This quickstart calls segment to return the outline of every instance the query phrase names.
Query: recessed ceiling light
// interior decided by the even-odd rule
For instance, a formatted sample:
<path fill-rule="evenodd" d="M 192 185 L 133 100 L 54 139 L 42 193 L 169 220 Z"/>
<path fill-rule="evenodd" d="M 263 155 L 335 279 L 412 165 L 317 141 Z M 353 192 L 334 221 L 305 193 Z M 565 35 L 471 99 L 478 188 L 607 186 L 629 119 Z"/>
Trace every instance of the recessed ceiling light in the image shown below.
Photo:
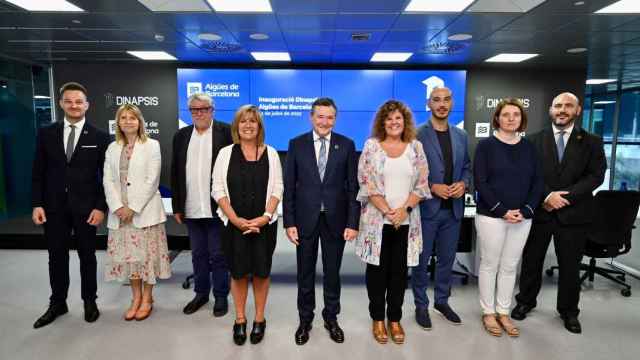
<path fill-rule="evenodd" d="M 8 2 L 13 4 L 24 9 L 31 11 L 44 11 L 77 12 L 84 12 L 84 10 L 69 2 L 64 0 L 49 0 L 45 1 L 39 0 L 7 0 Z"/>
<path fill-rule="evenodd" d="M 524 61 L 532 58 L 538 56 L 538 54 L 528 54 L 508 53 L 502 53 L 485 60 L 485 62 L 500 62 L 515 63 Z"/>
<path fill-rule="evenodd" d="M 620 14 L 625 13 L 623 14 L 634 13 L 640 13 L 640 2 L 637 0 L 620 0 L 595 12 L 597 14 Z"/>
<path fill-rule="evenodd" d="M 255 13 L 266 12 L 272 12 L 272 9 L 269 0 L 244 0 L 240 1 L 236 0 L 206 0 L 216 12 L 251 12 Z"/>
<path fill-rule="evenodd" d="M 467 8 L 467 7 L 476 0 L 450 0 L 444 1 L 422 0 L 412 0 L 405 9 L 405 12 L 460 12 Z"/>
<path fill-rule="evenodd" d="M 182 0 L 178 1 L 158 0 L 138 0 L 139 4 L 140 3 L 150 10 L 154 12 L 211 12 L 211 8 L 202 0 Z"/>
<path fill-rule="evenodd" d="M 291 61 L 289 53 L 285 52 L 251 52 L 251 54 L 257 62 L 258 61 Z"/>
<path fill-rule="evenodd" d="M 453 41 L 463 41 L 471 39 L 473 37 L 471 34 L 467 34 L 461 33 L 459 34 L 454 34 L 449 36 L 448 39 L 448 40 Z"/>
<path fill-rule="evenodd" d="M 219 35 L 214 33 L 202 33 L 198 35 L 198 38 L 203 41 L 218 41 L 222 39 L 223 38 Z"/>
<path fill-rule="evenodd" d="M 581 6 L 585 4 L 585 2 L 583 1 L 576 1 L 575 3 L 574 1 L 574 6 Z"/>
<path fill-rule="evenodd" d="M 585 52 L 589 49 L 582 47 L 578 47 L 576 48 L 571 48 L 566 50 L 567 53 L 575 54 Z"/>
<path fill-rule="evenodd" d="M 597 85 L 615 82 L 618 81 L 615 79 L 590 79 L 586 80 L 586 82 L 587 85 Z"/>
<path fill-rule="evenodd" d="M 177 60 L 175 57 L 166 52 L 162 51 L 127 51 L 129 54 L 137 57 L 144 60 Z"/>
<path fill-rule="evenodd" d="M 249 37 L 254 40 L 265 40 L 269 39 L 269 36 L 267 34 L 261 33 L 253 33 L 255 34 L 250 34 Z"/>
<path fill-rule="evenodd" d="M 77 24 L 81 24 L 81 21 L 77 19 L 73 19 L 72 22 L 72 23 Z"/>
<path fill-rule="evenodd" d="M 592 104 L 597 105 L 603 105 L 614 104 L 617 102 L 615 101 L 597 101 Z"/>
<path fill-rule="evenodd" d="M 372 62 L 403 62 L 410 58 L 414 54 L 409 52 L 376 52 L 369 61 Z"/>

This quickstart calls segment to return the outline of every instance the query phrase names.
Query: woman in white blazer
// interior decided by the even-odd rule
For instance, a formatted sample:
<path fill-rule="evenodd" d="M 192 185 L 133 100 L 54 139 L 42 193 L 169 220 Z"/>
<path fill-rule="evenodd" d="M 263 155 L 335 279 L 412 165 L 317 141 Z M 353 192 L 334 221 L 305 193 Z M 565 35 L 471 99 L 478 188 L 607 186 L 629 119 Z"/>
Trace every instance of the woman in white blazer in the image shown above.
<path fill-rule="evenodd" d="M 132 292 L 131 305 L 124 315 L 125 320 L 145 320 L 150 314 L 153 307 L 152 290 L 157 278 L 165 279 L 170 277 L 171 271 L 164 224 L 166 217 L 158 188 L 160 179 L 161 157 L 159 142 L 147 137 L 143 115 L 137 106 L 129 104 L 121 105 L 116 114 L 116 140 L 109 145 L 105 158 L 103 182 L 107 202 L 109 210 L 107 226 L 109 230 L 107 249 L 106 280 L 130 280 Z"/>
<path fill-rule="evenodd" d="M 223 252 L 231 273 L 231 292 L 235 303 L 236 317 L 233 328 L 233 340 L 238 346 L 246 342 L 246 327 L 245 308 L 248 292 L 248 280 L 251 275 L 255 302 L 255 317 L 250 337 L 251 343 L 256 344 L 263 339 L 266 327 L 264 312 L 269 287 L 272 258 L 276 246 L 277 230 L 277 207 L 282 198 L 283 185 L 281 164 L 276 150 L 264 143 L 265 132 L 261 114 L 256 106 L 244 105 L 236 112 L 231 128 L 231 133 L 234 143 L 220 150 L 215 163 L 212 176 L 212 196 L 219 206 L 218 213 L 224 224 L 221 234 Z"/>

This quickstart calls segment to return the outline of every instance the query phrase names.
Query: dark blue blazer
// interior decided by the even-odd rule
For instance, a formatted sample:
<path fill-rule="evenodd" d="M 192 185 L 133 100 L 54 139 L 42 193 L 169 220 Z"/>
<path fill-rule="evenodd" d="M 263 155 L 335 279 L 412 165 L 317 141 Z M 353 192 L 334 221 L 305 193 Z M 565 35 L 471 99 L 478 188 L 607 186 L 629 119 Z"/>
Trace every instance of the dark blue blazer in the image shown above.
<path fill-rule="evenodd" d="M 107 208 L 103 186 L 102 177 L 106 149 L 110 141 L 109 135 L 86 122 L 79 136 L 71 161 L 67 163 L 63 139 L 64 122 L 59 122 L 39 130 L 38 134 L 32 174 L 32 207 L 43 207 L 47 213 L 66 211 L 69 203 L 74 213 L 81 214 L 89 214 L 91 210 L 96 209 L 106 212 Z"/>
<path fill-rule="evenodd" d="M 283 219 L 285 228 L 296 226 L 301 237 L 311 235 L 318 222 L 320 213 L 321 203 L 324 203 L 328 224 L 332 232 L 341 238 L 345 228 L 358 229 L 360 212 L 360 203 L 355 199 L 359 188 L 357 180 L 357 168 L 358 156 L 355 150 L 354 142 L 350 139 L 332 131 L 324 181 L 321 181 L 317 165 L 312 132 L 308 132 L 290 140 L 286 160 L 284 179 Z"/>
<path fill-rule="evenodd" d="M 443 160 L 443 156 L 436 132 L 429 120 L 425 125 L 421 126 L 418 130 L 417 138 L 422 144 L 427 158 L 429 169 L 429 174 L 428 178 L 429 184 L 440 184 L 444 182 L 445 170 L 445 166 Z M 463 130 L 453 126 L 449 126 L 449 132 L 451 140 L 453 167 L 452 178 L 453 182 L 464 181 L 466 188 L 469 187 L 471 176 L 471 164 L 468 152 L 468 140 L 467 133 Z M 421 217 L 428 219 L 434 217 L 440 209 L 441 201 L 439 197 L 433 196 L 432 198 L 422 201 L 420 205 Z M 464 215 L 464 196 L 458 199 L 452 199 L 452 209 L 456 219 L 461 219 Z"/>

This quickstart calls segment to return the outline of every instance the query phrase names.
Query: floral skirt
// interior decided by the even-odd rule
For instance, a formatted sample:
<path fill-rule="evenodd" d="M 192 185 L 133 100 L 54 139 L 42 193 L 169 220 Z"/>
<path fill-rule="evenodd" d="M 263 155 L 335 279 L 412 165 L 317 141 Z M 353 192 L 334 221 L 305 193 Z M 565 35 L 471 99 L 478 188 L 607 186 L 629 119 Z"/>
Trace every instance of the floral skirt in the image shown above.
<path fill-rule="evenodd" d="M 136 228 L 131 223 L 120 226 L 116 231 L 109 228 L 107 248 L 107 262 L 105 270 L 105 281 L 115 280 L 124 281 L 131 279 L 141 279 L 148 284 L 155 284 L 157 278 L 166 279 L 171 276 L 171 266 L 168 251 L 165 227 L 163 223 L 142 229 Z"/>

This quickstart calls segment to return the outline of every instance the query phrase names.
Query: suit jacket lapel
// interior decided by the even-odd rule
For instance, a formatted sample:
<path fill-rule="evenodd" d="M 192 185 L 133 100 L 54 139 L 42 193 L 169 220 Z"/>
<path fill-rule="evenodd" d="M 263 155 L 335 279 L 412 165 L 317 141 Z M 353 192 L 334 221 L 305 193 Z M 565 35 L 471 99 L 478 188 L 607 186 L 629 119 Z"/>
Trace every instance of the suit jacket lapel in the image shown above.
<path fill-rule="evenodd" d="M 305 154 L 308 158 L 307 162 L 310 164 L 312 173 L 314 173 L 314 177 L 316 178 L 318 182 L 323 182 L 321 181 L 317 165 L 317 161 L 314 144 L 313 131 L 312 131 L 307 134 L 304 144 L 305 144 L 305 149 L 303 149 L 303 154 Z M 327 172 L 327 168 L 325 168 L 325 177 Z"/>
<path fill-rule="evenodd" d="M 64 122 L 60 122 L 56 130 L 56 140 L 55 138 L 56 148 L 57 148 L 59 152 L 59 156 L 60 156 L 66 160 L 66 150 L 64 146 Z"/>
<path fill-rule="evenodd" d="M 331 174 L 335 167 L 336 158 L 337 154 L 336 154 L 339 150 L 339 144 L 337 144 L 337 137 L 333 133 L 330 140 L 328 152 L 328 156 L 327 163 L 324 176 L 324 179 L 328 178 Z"/>
<path fill-rule="evenodd" d="M 560 163 L 560 167 L 562 170 L 566 166 L 568 161 L 567 158 L 573 158 L 573 153 L 577 151 L 579 139 L 578 138 L 581 133 L 581 129 L 575 124 L 567 142 L 563 156 L 562 162 Z"/>
<path fill-rule="evenodd" d="M 558 159 L 557 146 L 554 134 L 553 129 L 550 129 L 545 132 L 543 139 L 544 145 L 544 159 L 550 159 L 552 163 L 553 169 L 558 169 L 559 163 Z"/>
<path fill-rule="evenodd" d="M 429 146 L 432 146 L 434 151 L 438 156 L 442 163 L 443 159 L 443 156 L 439 142 L 436 132 L 431 123 L 431 121 L 429 121 L 426 126 L 426 128 L 427 138 Z M 453 144 L 452 142 L 452 146 L 453 148 Z"/>
<path fill-rule="evenodd" d="M 82 146 L 86 144 L 88 138 L 93 131 L 93 128 L 89 125 L 87 121 L 85 119 L 85 123 L 81 131 L 78 135 L 79 135 L 79 137 L 74 149 L 70 162 L 72 162 L 82 147 Z M 96 144 L 91 144 L 94 145 L 98 145 Z"/>

